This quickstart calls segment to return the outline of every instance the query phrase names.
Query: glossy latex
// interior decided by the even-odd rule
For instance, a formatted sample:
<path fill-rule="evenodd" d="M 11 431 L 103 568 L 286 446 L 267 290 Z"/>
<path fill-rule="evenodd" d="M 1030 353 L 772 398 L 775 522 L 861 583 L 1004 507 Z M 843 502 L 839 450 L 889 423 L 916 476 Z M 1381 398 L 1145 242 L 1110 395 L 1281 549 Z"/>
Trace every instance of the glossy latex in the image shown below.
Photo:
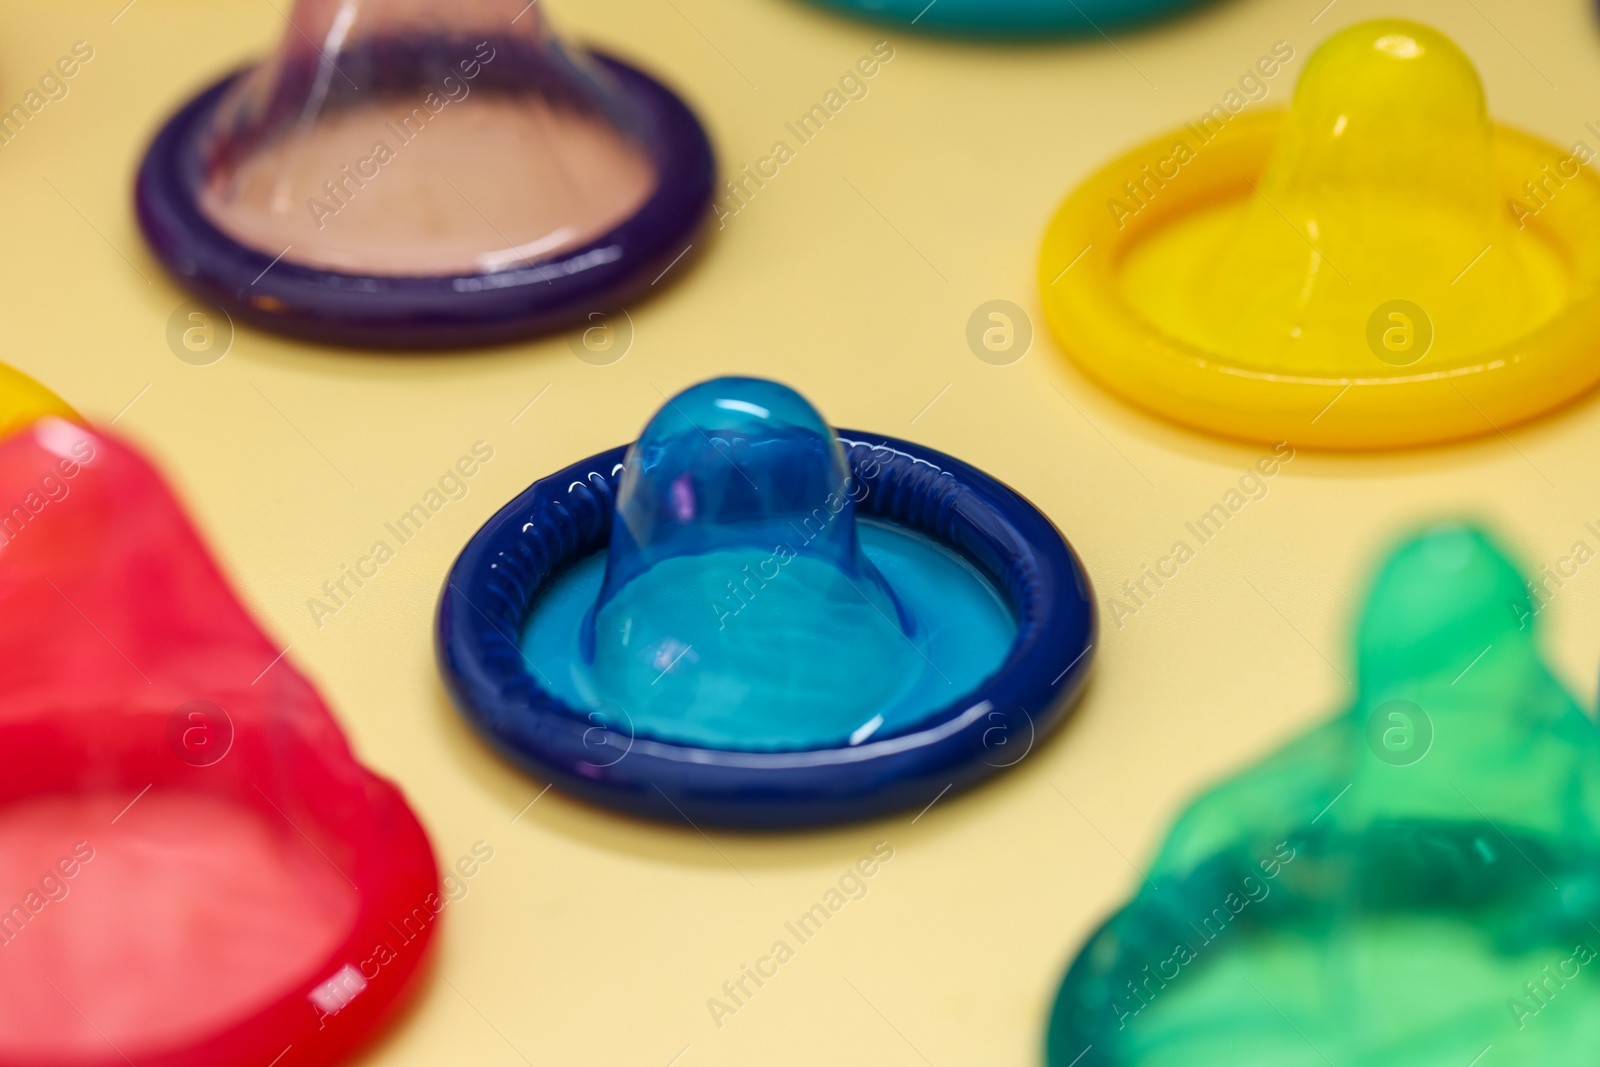
<path fill-rule="evenodd" d="M 27 909 L 0 931 L 0 1063 L 8 1067 L 211 1067 L 267 1064 L 292 1044 L 296 1062 L 324 1065 L 343 1059 L 371 1036 L 412 982 L 439 920 L 434 859 L 421 829 L 396 789 L 359 765 L 317 693 L 243 611 L 161 479 L 133 449 L 81 426 L 48 417 L 0 441 L 0 824 L 0 903 Z"/>
<path fill-rule="evenodd" d="M 1091 178 L 1064 204 L 1046 237 L 1039 275 L 1050 320 L 1063 346 L 1093 375 L 1136 401 L 1187 424 L 1237 437 L 1344 448 L 1382 448 L 1488 433 L 1564 402 L 1600 377 L 1592 340 L 1600 321 L 1600 183 L 1573 154 L 1490 123 L 1481 83 L 1469 59 L 1443 34 L 1414 22 L 1384 20 L 1353 25 L 1330 38 L 1307 60 L 1287 113 L 1216 111 L 1138 148 Z"/>
<path fill-rule="evenodd" d="M 594 708 L 594 718 L 612 717 L 614 727 L 635 736 L 724 750 L 782 750 L 818 743 L 860 742 L 901 733 L 957 698 L 977 691 L 1004 661 L 1017 636 L 1018 626 L 1002 594 L 982 572 L 934 539 L 904 527 L 858 516 L 858 534 L 863 553 L 884 579 L 907 615 L 918 620 L 918 644 L 937 671 L 924 668 L 898 700 L 882 703 L 864 723 L 846 719 L 832 727 L 840 732 L 829 737 L 819 732 L 830 716 L 814 712 L 789 718 L 767 715 L 686 715 L 650 704 L 632 706 L 629 715 L 601 697 L 581 651 L 581 621 L 597 601 L 606 565 L 605 553 L 598 553 L 561 570 L 526 621 L 521 643 L 523 663 L 560 699 L 573 708 Z"/>
<path fill-rule="evenodd" d="M 827 734 L 824 719 L 849 705 L 820 704 L 814 714 L 785 721 L 763 714 L 707 720 L 609 704 L 595 695 L 578 642 L 586 615 L 598 599 L 630 445 L 609 449 L 540 478 L 504 506 L 469 540 L 443 584 L 435 640 L 444 682 L 467 722 L 504 757 L 539 779 L 593 803 L 668 822 L 768 830 L 826 825 L 910 809 L 1020 763 L 1062 722 L 1091 672 L 1097 633 L 1093 594 L 1083 566 L 1051 522 L 1016 492 L 953 456 L 880 433 L 843 429 L 835 431 L 857 489 L 858 539 L 927 641 L 920 691 L 864 720 L 842 714 Z"/>
<path fill-rule="evenodd" d="M 797 393 L 775 382 L 727 377 L 697 385 L 668 401 L 629 452 L 617 501 L 603 584 L 590 618 L 587 649 L 599 695 L 628 714 L 716 722 L 736 737 L 740 721 L 784 723 L 795 744 L 835 744 L 869 735 L 885 707 L 902 696 L 922 672 L 924 635 L 860 547 L 855 510 L 862 488 L 850 475 L 837 439 L 818 413 Z"/>
<path fill-rule="evenodd" d="M 1248 1067 L 1327 1063 L 1395 1067 L 1471 1062 L 1489 1047 L 1498 1064 L 1543 1064 L 1600 1045 L 1600 996 L 1590 971 L 1600 957 L 1600 731 L 1544 663 L 1534 640 L 1537 619 L 1523 577 L 1483 532 L 1444 524 L 1425 531 L 1396 551 L 1375 581 L 1357 635 L 1356 694 L 1346 711 L 1200 799 L 1179 819 L 1135 898 L 1084 947 L 1059 993 L 1050 1027 L 1048 1060 L 1052 1067 L 1080 1066 L 1228 1063 Z"/>
<path fill-rule="evenodd" d="M 1520 240 L 1496 183 L 1491 127 L 1479 78 L 1469 59 L 1441 33 L 1417 24 L 1396 21 L 1355 26 L 1329 39 L 1308 61 L 1267 169 L 1219 260 L 1197 275 L 1188 299 L 1173 299 L 1136 280 L 1167 247 L 1145 250 L 1129 281 L 1129 295 L 1161 330 L 1265 372 L 1361 376 L 1389 369 L 1363 341 L 1373 309 L 1401 296 L 1424 310 L 1437 342 L 1429 367 L 1458 366 L 1526 335 L 1550 318 L 1568 297 L 1560 269 L 1544 246 Z M 1384 322 L 1395 366 L 1409 366 L 1403 317 Z"/>
<path fill-rule="evenodd" d="M 542 7 L 513 0 L 462 0 L 445 8 L 418 0 L 299 0 L 277 52 L 230 87 L 211 118 L 200 207 L 215 225 L 244 245 L 293 262 L 356 275 L 428 276 L 485 273 L 526 266 L 587 244 L 637 212 L 656 186 L 655 168 L 641 143 L 633 104 L 605 70 L 549 33 Z"/>

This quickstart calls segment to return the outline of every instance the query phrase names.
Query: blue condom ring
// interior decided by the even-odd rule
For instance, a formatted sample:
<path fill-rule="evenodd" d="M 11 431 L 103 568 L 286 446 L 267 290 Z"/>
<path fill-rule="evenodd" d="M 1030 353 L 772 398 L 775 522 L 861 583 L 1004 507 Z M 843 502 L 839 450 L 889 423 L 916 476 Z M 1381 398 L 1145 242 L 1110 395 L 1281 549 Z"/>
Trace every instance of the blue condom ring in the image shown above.
<path fill-rule="evenodd" d="M 858 744 L 787 751 L 731 750 L 664 741 L 635 732 L 629 720 L 606 720 L 555 695 L 524 658 L 520 635 L 537 602 L 573 565 L 606 550 L 627 446 L 608 450 L 534 483 L 489 520 L 467 544 L 447 577 L 437 612 L 436 643 L 441 670 L 456 705 L 491 746 L 527 772 L 592 802 L 650 818 L 736 828 L 775 829 L 832 824 L 926 806 L 952 788 L 967 786 L 1016 763 L 1062 721 L 1087 681 L 1098 626 L 1090 582 L 1073 550 L 1049 520 L 1018 493 L 980 471 L 940 452 L 892 438 L 841 429 L 838 433 L 852 475 L 867 487 L 859 508 L 862 517 L 915 532 L 962 557 L 987 579 L 1009 607 L 1017 632 L 1001 666 L 974 689 L 909 725 Z"/>

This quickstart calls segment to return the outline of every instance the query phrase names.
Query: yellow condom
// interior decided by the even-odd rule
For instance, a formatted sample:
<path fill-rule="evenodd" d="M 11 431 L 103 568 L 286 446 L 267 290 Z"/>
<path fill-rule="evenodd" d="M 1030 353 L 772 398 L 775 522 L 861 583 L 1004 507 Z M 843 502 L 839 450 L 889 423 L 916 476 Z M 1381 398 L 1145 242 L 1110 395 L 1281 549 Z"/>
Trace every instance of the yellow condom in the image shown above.
<path fill-rule="evenodd" d="M 1127 154 L 1087 180 L 1063 203 L 1046 234 L 1039 266 L 1044 305 L 1059 342 L 1086 371 L 1117 392 L 1174 420 L 1231 437 L 1343 449 L 1399 448 L 1492 432 L 1547 411 L 1600 381 L 1600 179 L 1583 165 L 1596 154 L 1581 142 L 1569 152 L 1489 121 L 1477 72 L 1464 54 L 1436 30 L 1403 20 L 1381 20 L 1352 26 L 1329 39 L 1307 62 L 1289 110 L 1236 114 L 1222 107 Z"/>
<path fill-rule="evenodd" d="M 82 418 L 61 398 L 31 378 L 0 362 L 0 439 L 47 415 L 53 415 L 80 422 Z"/>

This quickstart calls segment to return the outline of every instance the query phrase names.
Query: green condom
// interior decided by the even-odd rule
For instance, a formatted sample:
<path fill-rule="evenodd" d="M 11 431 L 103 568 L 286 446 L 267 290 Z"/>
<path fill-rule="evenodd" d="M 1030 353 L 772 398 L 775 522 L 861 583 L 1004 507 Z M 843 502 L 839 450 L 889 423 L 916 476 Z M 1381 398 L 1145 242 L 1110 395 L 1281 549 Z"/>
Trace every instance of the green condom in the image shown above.
<path fill-rule="evenodd" d="M 1592 1062 L 1600 1055 L 1600 732 L 1538 655 L 1529 589 L 1501 549 L 1478 529 L 1454 524 L 1431 527 L 1398 548 L 1376 578 L 1358 629 L 1355 698 L 1345 711 L 1199 799 L 1180 817 L 1133 900 L 1099 930 L 1069 968 L 1053 1010 L 1046 1042 L 1049 1067 L 1497 1067 Z"/>

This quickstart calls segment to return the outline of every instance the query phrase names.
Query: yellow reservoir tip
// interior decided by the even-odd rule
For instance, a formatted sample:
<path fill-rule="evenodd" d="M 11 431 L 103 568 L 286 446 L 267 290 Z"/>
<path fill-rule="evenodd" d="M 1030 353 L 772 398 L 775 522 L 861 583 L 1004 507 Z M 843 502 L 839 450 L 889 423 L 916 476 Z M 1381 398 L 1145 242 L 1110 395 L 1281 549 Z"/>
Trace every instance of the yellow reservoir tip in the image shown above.
<path fill-rule="evenodd" d="M 1467 56 L 1440 32 L 1407 20 L 1378 20 L 1349 27 L 1330 38 L 1305 62 L 1288 111 L 1249 109 L 1239 94 L 1109 164 L 1069 195 L 1046 232 L 1039 279 L 1050 324 L 1069 356 L 1104 385 L 1176 421 L 1227 436 L 1316 447 L 1366 449 L 1418 445 L 1481 434 L 1536 416 L 1592 386 L 1600 375 L 1594 340 L 1600 333 L 1600 180 L 1586 165 L 1595 153 L 1584 143 L 1565 150 L 1489 121 L 1481 79 Z M 1293 50 L 1281 41 L 1271 56 L 1273 73 L 1293 65 Z"/>

